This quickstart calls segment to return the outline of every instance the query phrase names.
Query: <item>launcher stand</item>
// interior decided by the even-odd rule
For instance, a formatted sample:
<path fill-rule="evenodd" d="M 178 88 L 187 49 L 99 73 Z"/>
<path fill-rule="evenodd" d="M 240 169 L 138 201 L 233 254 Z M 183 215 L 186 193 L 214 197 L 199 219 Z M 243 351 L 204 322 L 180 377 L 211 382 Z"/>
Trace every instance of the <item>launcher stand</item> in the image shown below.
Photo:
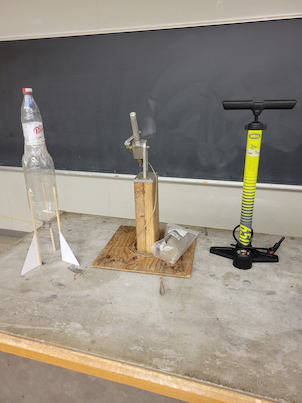
<path fill-rule="evenodd" d="M 252 240 L 253 234 L 252 225 L 254 202 L 257 179 L 261 145 L 262 131 L 266 129 L 266 125 L 258 121 L 259 114 L 265 109 L 291 109 L 296 105 L 296 100 L 274 100 L 261 102 L 245 101 L 224 101 L 223 106 L 225 110 L 238 109 L 251 109 L 254 115 L 254 121 L 245 126 L 248 131 L 245 163 L 244 174 L 240 224 L 234 229 L 233 234 L 236 244 L 231 244 L 232 247 L 211 247 L 209 252 L 226 258 L 233 259 L 233 264 L 236 268 L 245 270 L 251 268 L 253 262 L 278 262 L 278 257 L 275 253 L 284 239 L 284 236 L 272 248 L 266 248 L 252 247 Z M 235 231 L 239 226 L 239 239 L 236 238 Z"/>
<path fill-rule="evenodd" d="M 132 152 L 134 158 L 138 160 L 143 167 L 143 171 L 138 174 L 134 180 L 135 205 L 136 221 L 136 237 L 135 239 L 137 252 L 150 254 L 152 245 L 159 239 L 159 220 L 158 197 L 158 178 L 156 172 L 148 172 L 148 147 L 147 140 L 140 138 L 140 131 L 139 131 L 135 112 L 130 112 L 130 118 L 132 127 L 133 135 L 125 141 L 124 145 Z"/>

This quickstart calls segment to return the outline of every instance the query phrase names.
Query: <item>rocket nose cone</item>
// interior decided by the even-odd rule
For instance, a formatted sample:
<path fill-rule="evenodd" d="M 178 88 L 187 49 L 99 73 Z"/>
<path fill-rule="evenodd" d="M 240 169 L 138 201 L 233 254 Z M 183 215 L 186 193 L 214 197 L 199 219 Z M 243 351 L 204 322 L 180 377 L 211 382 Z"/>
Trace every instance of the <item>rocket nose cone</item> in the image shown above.
<path fill-rule="evenodd" d="M 27 94 L 32 94 L 33 90 L 32 92 L 32 88 L 22 88 L 22 91 L 24 95 Z"/>

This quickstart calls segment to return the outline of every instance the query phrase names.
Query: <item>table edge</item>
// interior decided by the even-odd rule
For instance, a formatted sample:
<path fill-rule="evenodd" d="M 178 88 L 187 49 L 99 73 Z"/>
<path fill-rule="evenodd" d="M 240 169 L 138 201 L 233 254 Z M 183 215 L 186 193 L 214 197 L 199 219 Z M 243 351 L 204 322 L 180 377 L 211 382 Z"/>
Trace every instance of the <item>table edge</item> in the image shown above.
<path fill-rule="evenodd" d="M 167 374 L 137 366 L 66 348 L 53 345 L 32 339 L 29 339 L 0 332 L 0 351 L 31 359 L 104 379 L 131 386 L 136 388 L 192 403 L 268 403 L 272 401 L 226 388 Z"/>

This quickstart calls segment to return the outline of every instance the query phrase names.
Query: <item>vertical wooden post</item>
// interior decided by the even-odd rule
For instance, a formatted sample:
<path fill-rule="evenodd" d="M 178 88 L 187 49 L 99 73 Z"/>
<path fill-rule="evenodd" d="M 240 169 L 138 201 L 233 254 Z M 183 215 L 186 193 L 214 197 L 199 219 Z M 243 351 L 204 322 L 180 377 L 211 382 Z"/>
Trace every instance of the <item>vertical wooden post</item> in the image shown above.
<path fill-rule="evenodd" d="M 134 179 L 135 201 L 136 223 L 136 229 L 137 241 L 136 248 L 138 252 L 151 253 L 151 247 L 159 238 L 159 220 L 158 197 L 158 181 L 153 173 L 148 173 L 148 178 L 144 180 L 141 173 Z M 155 210 L 153 216 L 152 215 L 155 206 Z"/>

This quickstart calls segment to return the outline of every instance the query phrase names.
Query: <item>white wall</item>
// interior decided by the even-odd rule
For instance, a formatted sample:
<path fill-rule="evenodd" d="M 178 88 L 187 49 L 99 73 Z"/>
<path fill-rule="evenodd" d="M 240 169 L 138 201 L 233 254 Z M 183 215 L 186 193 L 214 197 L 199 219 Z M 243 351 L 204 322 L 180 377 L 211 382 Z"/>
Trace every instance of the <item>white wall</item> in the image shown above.
<path fill-rule="evenodd" d="M 240 183 L 228 184 L 223 184 L 213 181 L 206 183 L 202 181 L 182 181 L 164 178 L 159 178 L 159 201 L 160 221 L 215 228 L 232 229 L 239 224 L 242 187 Z M 58 171 L 56 175 L 60 210 L 73 212 L 135 219 L 133 176 L 121 175 L 117 178 L 109 174 L 104 177 L 92 173 L 90 177 L 83 173 Z M 297 236 L 302 237 L 302 186 L 285 186 L 283 190 L 275 186 L 267 186 L 259 185 L 256 192 L 253 226 L 254 232 L 290 236 Z M 0 200 L 0 228 L 21 231 L 32 231 L 31 216 L 28 204 L 22 168 L 10 168 L 0 167 L 0 187 L 2 196 Z"/>
<path fill-rule="evenodd" d="M 240 22 L 260 20 L 298 17 L 302 17 L 302 0 L 255 0 L 251 1 L 243 0 L 129 0 L 53 0 L 49 1 L 43 0 L 0 0 L 0 40 L 75 35 L 164 28 Z"/>

